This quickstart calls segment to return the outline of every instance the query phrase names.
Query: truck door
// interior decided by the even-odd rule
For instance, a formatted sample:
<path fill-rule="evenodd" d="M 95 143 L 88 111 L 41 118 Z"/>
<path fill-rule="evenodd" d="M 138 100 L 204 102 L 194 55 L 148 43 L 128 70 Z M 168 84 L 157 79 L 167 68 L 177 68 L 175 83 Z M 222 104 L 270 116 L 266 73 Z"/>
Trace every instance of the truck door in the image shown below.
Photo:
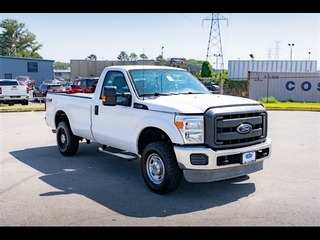
<path fill-rule="evenodd" d="M 131 139 L 133 134 L 134 126 L 131 122 L 132 118 L 132 114 L 133 108 L 130 106 L 122 105 L 124 97 L 118 96 L 117 99 L 117 106 L 104 106 L 102 103 L 101 98 L 103 86 L 117 86 L 117 92 L 130 92 L 130 89 L 123 73 L 119 71 L 108 71 L 106 75 L 102 86 L 99 90 L 97 88 L 95 94 L 99 94 L 99 98 L 98 96 L 95 97 L 92 112 L 92 133 L 96 141 L 102 144 L 109 145 L 113 147 L 125 150 L 131 151 Z"/>

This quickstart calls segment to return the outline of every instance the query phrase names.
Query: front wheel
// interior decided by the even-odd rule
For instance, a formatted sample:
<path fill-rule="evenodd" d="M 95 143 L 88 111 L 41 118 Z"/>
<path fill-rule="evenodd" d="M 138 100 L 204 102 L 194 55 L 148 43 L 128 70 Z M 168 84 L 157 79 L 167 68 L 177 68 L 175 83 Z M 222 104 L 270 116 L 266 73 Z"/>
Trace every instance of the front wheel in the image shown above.
<path fill-rule="evenodd" d="M 141 167 L 143 178 L 146 184 L 150 190 L 158 194 L 163 194 L 171 192 L 177 189 L 181 183 L 183 175 L 182 171 L 179 167 L 173 150 L 171 145 L 165 142 L 153 142 L 146 146 L 142 153 L 141 162 Z"/>
<path fill-rule="evenodd" d="M 79 138 L 74 135 L 71 130 L 69 124 L 65 121 L 61 121 L 58 125 L 56 133 L 56 139 L 58 148 L 61 154 L 65 156 L 71 156 L 77 153 L 79 145 Z"/>

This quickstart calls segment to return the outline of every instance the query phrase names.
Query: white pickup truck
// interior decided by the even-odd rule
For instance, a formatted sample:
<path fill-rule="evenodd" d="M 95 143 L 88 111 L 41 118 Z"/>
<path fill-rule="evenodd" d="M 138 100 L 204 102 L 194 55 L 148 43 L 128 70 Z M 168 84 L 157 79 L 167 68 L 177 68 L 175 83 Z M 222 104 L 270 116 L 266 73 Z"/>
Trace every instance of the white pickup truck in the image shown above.
<path fill-rule="evenodd" d="M 9 104 L 7 105 L 11 106 L 15 104 L 28 105 L 29 103 L 29 88 L 25 85 L 20 85 L 18 81 L 13 79 L 0 79 L 0 103 L 5 104 Z"/>
<path fill-rule="evenodd" d="M 150 190 L 158 194 L 164 194 L 176 190 L 184 177 L 187 182 L 209 182 L 233 178 L 249 174 L 263 169 L 263 163 L 271 154 L 272 141 L 268 133 L 268 113 L 262 104 L 250 99 L 211 93 L 200 81 L 187 71 L 180 68 L 159 66 L 145 66 L 141 65 L 129 66 L 107 66 L 101 74 L 94 93 L 63 94 L 48 92 L 45 104 L 45 119 L 46 123 L 56 135 L 58 149 L 63 156 L 71 156 L 77 153 L 79 146 L 79 142 L 85 140 L 88 144 L 92 141 L 100 144 L 99 151 L 126 159 L 140 159 L 143 179 Z"/>

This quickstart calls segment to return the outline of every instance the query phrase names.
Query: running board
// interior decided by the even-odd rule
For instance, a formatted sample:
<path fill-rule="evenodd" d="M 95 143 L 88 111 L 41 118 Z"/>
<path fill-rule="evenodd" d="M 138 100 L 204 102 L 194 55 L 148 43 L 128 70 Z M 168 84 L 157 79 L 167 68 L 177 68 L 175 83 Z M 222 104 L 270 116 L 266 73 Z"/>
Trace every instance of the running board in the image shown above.
<path fill-rule="evenodd" d="M 112 155 L 129 160 L 132 160 L 137 158 L 137 156 L 133 154 L 126 151 L 124 151 L 110 147 L 102 147 L 104 146 L 100 147 L 99 146 L 98 150 L 104 153 L 106 153 Z"/>

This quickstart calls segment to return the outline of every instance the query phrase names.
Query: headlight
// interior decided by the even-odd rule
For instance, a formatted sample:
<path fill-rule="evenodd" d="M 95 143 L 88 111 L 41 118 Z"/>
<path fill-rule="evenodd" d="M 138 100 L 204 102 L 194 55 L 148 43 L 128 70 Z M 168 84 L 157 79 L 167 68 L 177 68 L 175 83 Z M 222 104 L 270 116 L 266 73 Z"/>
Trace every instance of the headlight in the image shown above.
<path fill-rule="evenodd" d="M 186 144 L 200 144 L 204 142 L 204 134 L 203 125 L 204 127 L 203 120 L 203 116 L 176 116 L 175 120 L 175 124 L 178 129 L 180 132 Z"/>

